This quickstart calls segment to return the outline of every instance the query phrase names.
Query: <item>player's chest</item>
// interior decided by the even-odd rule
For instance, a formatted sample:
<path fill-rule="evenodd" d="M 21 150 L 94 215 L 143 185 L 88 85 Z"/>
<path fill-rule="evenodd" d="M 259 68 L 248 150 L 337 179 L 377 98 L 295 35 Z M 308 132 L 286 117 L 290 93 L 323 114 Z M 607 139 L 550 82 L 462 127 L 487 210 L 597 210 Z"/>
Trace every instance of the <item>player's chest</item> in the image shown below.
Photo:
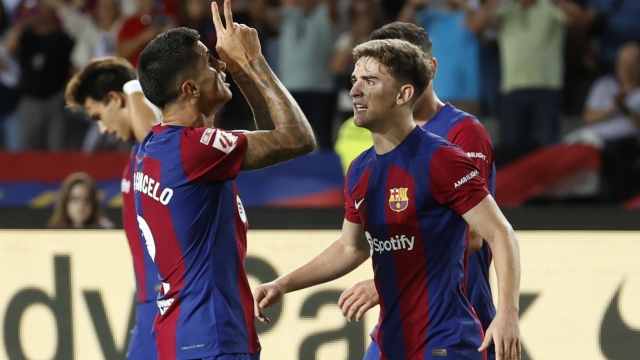
<path fill-rule="evenodd" d="M 401 164 L 376 164 L 364 173 L 354 188 L 352 194 L 355 206 L 365 223 L 374 224 L 380 223 L 395 224 L 408 224 L 414 222 L 426 211 L 437 204 L 433 198 L 431 191 L 429 173 L 421 161 L 417 160 Z"/>

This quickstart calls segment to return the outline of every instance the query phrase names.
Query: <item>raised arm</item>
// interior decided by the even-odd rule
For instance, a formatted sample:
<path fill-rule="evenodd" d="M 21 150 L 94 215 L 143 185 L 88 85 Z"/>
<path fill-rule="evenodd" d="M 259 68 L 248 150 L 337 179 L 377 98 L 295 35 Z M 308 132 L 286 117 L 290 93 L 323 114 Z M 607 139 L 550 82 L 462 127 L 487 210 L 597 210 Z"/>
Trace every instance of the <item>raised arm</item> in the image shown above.
<path fill-rule="evenodd" d="M 149 102 L 144 95 L 142 89 L 138 80 L 133 80 L 126 83 L 123 87 L 123 91 L 128 97 L 133 134 L 138 142 L 142 142 L 151 129 L 151 127 L 161 122 L 161 111 L 154 109 L 154 105 Z"/>
<path fill-rule="evenodd" d="M 254 290 L 254 309 L 255 315 L 260 321 L 268 322 L 267 318 L 262 314 L 262 310 L 278 302 L 283 295 L 290 292 L 306 288 L 333 280 L 343 276 L 352 271 L 365 261 L 370 255 L 370 246 L 365 237 L 363 228 L 361 224 L 352 223 L 344 219 L 341 236 L 311 260 L 293 271 L 269 283 L 261 285 Z"/>
<path fill-rule="evenodd" d="M 226 28 L 222 23 L 216 2 L 212 3 L 213 21 L 218 35 L 216 49 L 222 60 L 226 62 L 230 72 L 235 75 L 236 80 L 249 101 L 255 112 L 257 125 L 269 124 L 268 116 L 273 123 L 273 130 L 247 132 L 248 148 L 240 170 L 253 170 L 277 164 L 312 151 L 315 147 L 315 141 L 312 130 L 304 114 L 291 95 L 271 70 L 262 55 L 256 30 L 233 22 L 230 0 L 225 0 L 224 7 Z"/>
<path fill-rule="evenodd" d="M 486 197 L 462 216 L 472 228 L 473 228 L 490 244 L 493 255 L 493 259 L 498 280 L 498 307 L 496 316 L 487 330 L 481 349 L 485 349 L 490 345 L 492 340 L 495 344 L 496 353 L 499 357 L 504 356 L 508 358 L 520 359 L 519 325 L 518 321 L 519 305 L 520 265 L 519 245 L 512 227 L 506 219 L 491 196 Z"/>

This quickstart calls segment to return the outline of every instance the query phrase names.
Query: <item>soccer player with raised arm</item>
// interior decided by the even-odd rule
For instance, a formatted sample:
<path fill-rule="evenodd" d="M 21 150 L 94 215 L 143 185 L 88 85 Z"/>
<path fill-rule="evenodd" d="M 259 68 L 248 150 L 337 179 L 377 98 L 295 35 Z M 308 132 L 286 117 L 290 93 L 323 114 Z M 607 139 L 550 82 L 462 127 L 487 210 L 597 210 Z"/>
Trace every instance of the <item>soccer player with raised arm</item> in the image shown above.
<path fill-rule="evenodd" d="M 127 141 L 134 135 L 135 141 L 128 164 L 125 168 L 121 183 L 121 190 L 123 198 L 123 225 L 132 255 L 136 282 L 137 295 L 136 322 L 127 354 L 126 360 L 152 360 L 158 358 L 152 331 L 152 326 L 157 313 L 155 301 L 160 285 L 157 270 L 147 251 L 137 223 L 132 188 L 134 157 L 141 142 L 154 124 L 159 123 L 161 115 L 158 109 L 146 100 L 136 76 L 136 71 L 126 59 L 115 57 L 95 58 L 83 69 L 74 75 L 66 87 L 65 94 L 67 105 L 71 107 L 82 107 L 96 121 L 102 133 L 113 133 L 119 140 Z"/>
<path fill-rule="evenodd" d="M 487 346 L 494 341 L 498 360 L 520 359 L 518 304 L 520 271 L 518 243 L 513 230 L 498 208 L 476 166 L 460 148 L 416 126 L 412 114 L 414 104 L 429 83 L 431 69 L 428 61 L 420 49 L 404 40 L 373 40 L 354 48 L 355 69 L 352 76 L 355 125 L 371 130 L 374 146 L 352 161 L 345 183 L 346 212 L 341 236 L 313 259 L 291 272 L 254 290 L 254 313 L 261 321 L 267 321 L 261 310 L 276 302 L 286 293 L 335 279 L 353 270 L 372 255 L 374 279 L 380 298 L 381 314 L 376 339 L 383 359 L 485 359 Z M 495 319 L 484 334 L 464 292 L 464 257 L 467 250 L 467 228 L 468 224 L 491 245 L 498 277 L 499 305 Z"/>
<path fill-rule="evenodd" d="M 183 28 L 170 30 L 154 39 L 142 52 L 138 65 L 140 83 L 148 99 L 162 110 L 163 120 L 143 141 L 137 154 L 133 184 L 138 222 L 162 281 L 162 288 L 157 301 L 159 313 L 154 325 L 159 359 L 253 360 L 259 358 L 260 349 L 253 317 L 253 300 L 244 265 L 246 256 L 248 219 L 233 180 L 240 171 L 258 169 L 279 163 L 310 152 L 316 147 L 312 129 L 301 110 L 270 69 L 262 55 L 256 30 L 233 22 L 230 0 L 223 2 L 226 27 L 222 25 L 216 2 L 211 3 L 217 38 L 216 50 L 223 61 L 213 58 L 194 30 Z M 225 67 L 229 70 L 253 109 L 258 132 L 233 132 L 204 126 L 232 96 L 225 79 Z"/>
<path fill-rule="evenodd" d="M 417 125 L 430 132 L 441 137 L 458 146 L 475 162 L 481 177 L 487 180 L 490 192 L 494 196 L 495 182 L 494 152 L 490 138 L 483 125 L 473 116 L 439 100 L 433 89 L 433 82 L 430 81 L 427 88 L 414 107 L 413 116 Z M 489 284 L 489 269 L 491 262 L 491 251 L 488 244 L 479 237 L 475 231 L 469 229 L 470 248 L 479 249 L 469 255 L 467 266 L 466 294 L 485 331 L 487 330 L 496 313 Z M 436 75 L 437 63 L 432 53 L 431 41 L 424 28 L 410 23 L 394 22 L 374 31 L 371 35 L 370 40 L 389 39 L 399 39 L 407 41 L 419 47 L 425 54 L 432 65 L 431 79 Z M 367 310 L 379 304 L 379 297 L 373 280 L 365 280 L 346 290 L 341 296 L 338 303 L 347 319 L 359 321 Z M 365 356 L 365 360 L 380 359 L 380 354 L 375 338 L 376 326 L 372 334 L 372 341 Z M 495 359 L 494 347 L 490 346 L 487 350 L 489 360 Z"/>

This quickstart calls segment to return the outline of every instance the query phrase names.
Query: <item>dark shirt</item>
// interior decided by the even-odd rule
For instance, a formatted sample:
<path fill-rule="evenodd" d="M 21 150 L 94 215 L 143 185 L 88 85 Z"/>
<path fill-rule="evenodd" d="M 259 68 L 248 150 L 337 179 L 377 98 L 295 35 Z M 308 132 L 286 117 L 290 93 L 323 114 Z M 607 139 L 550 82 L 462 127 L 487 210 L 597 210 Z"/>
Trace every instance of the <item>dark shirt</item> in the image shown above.
<path fill-rule="evenodd" d="M 70 55 L 73 48 L 73 40 L 65 33 L 61 30 L 57 29 L 50 33 L 45 35 L 37 35 L 30 26 L 24 30 L 20 40 L 19 62 L 22 69 L 21 82 L 21 87 L 22 93 L 34 97 L 44 99 L 62 90 L 69 78 L 70 62 Z"/>

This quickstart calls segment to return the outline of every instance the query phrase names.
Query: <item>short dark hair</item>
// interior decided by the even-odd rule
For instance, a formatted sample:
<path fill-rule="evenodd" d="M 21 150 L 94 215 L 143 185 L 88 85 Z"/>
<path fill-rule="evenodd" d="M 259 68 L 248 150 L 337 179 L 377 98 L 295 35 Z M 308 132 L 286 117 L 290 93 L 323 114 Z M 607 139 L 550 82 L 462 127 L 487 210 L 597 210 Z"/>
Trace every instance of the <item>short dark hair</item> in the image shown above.
<path fill-rule="evenodd" d="M 148 100 L 161 109 L 179 97 L 181 93 L 181 87 L 184 77 L 194 75 L 199 57 L 196 47 L 200 37 L 197 31 L 184 27 L 170 30 L 151 41 L 141 53 L 138 64 L 138 74 L 142 89 Z"/>
<path fill-rule="evenodd" d="M 427 56 L 430 60 L 433 56 L 432 49 L 432 41 L 424 28 L 411 23 L 394 22 L 381 27 L 370 34 L 370 40 L 398 39 L 407 41 L 412 44 L 419 47 Z"/>
<path fill-rule="evenodd" d="M 391 39 L 389 40 L 371 40 L 357 46 L 353 51 L 354 59 L 356 62 L 361 58 L 366 57 L 370 57 L 379 61 L 396 81 L 402 84 L 410 84 L 414 86 L 415 91 L 415 95 L 412 100 L 414 102 L 419 98 L 427 87 L 431 76 L 431 69 L 426 58 L 420 48 L 404 40 Z"/>
<path fill-rule="evenodd" d="M 123 85 L 129 81 L 136 79 L 136 70 L 126 59 L 110 56 L 111 57 L 96 58 L 91 60 L 80 72 L 76 73 L 68 83 L 65 90 L 65 98 L 68 107 L 82 107 L 88 97 L 104 103 L 108 102 L 108 93 L 111 91 L 123 92 Z"/>

